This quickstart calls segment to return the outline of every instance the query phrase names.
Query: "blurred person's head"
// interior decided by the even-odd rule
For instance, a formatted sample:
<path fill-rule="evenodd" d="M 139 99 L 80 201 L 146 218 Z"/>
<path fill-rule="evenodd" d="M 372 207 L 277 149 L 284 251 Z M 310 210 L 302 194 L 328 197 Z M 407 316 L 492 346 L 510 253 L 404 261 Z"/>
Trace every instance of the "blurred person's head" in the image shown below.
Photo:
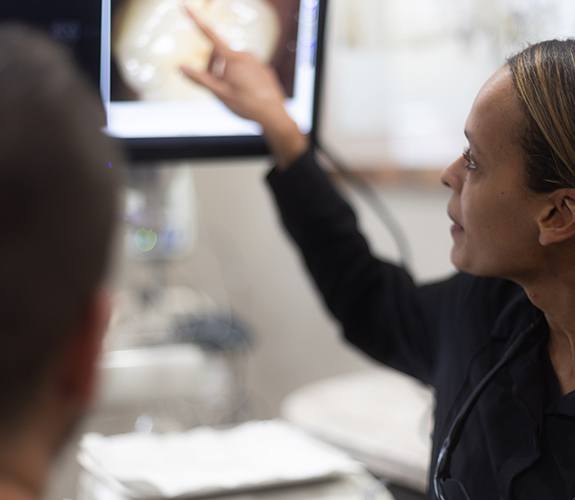
<path fill-rule="evenodd" d="M 548 277 L 572 270 L 575 248 L 575 42 L 552 40 L 532 45 L 509 59 L 506 65 L 496 72 L 481 89 L 470 112 L 465 130 L 470 146 L 443 174 L 443 181 L 454 191 L 448 210 L 454 222 L 452 229 L 454 242 L 452 259 L 457 268 L 477 275 L 506 277 L 525 284 L 544 276 Z"/>
<path fill-rule="evenodd" d="M 24 496 L 38 496 L 47 466 L 89 405 L 94 387 L 97 360 L 109 313 L 109 303 L 105 288 L 117 213 L 119 189 L 117 169 L 121 160 L 115 147 L 102 133 L 102 113 L 97 99 L 64 50 L 43 36 L 27 28 L 11 25 L 0 25 L 0 353 L 0 491 L 12 490 Z"/>

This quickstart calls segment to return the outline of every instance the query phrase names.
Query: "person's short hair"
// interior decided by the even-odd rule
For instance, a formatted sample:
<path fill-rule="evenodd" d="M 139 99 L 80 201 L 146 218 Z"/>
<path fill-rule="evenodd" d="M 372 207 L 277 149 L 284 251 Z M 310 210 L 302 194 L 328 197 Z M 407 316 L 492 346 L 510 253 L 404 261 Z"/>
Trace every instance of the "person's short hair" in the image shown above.
<path fill-rule="evenodd" d="M 4 426 L 19 418 L 33 399 L 47 369 L 59 353 L 67 337 L 77 332 L 90 300 L 103 284 L 111 256 L 119 199 L 119 167 L 123 159 L 113 142 L 102 133 L 103 117 L 100 103 L 84 76 L 79 73 L 66 50 L 30 28 L 14 25 L 0 25 L 0 353 L 0 424 Z"/>
<path fill-rule="evenodd" d="M 526 125 L 523 131 L 521 144 L 526 156 L 528 184 L 531 189 L 537 192 L 550 192 L 563 187 L 575 187 L 575 39 L 551 40 L 533 44 L 507 60 L 511 71 L 515 87 L 526 117 Z"/>

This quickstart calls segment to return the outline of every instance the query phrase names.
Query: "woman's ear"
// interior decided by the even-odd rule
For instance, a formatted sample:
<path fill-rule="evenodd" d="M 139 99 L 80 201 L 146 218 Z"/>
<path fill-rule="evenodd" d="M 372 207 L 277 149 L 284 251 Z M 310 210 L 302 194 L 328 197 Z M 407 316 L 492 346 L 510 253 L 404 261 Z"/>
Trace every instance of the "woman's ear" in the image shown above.
<path fill-rule="evenodd" d="M 538 220 L 539 234 L 539 241 L 542 246 L 547 246 L 565 241 L 575 237 L 575 189 L 560 189 L 550 194 L 548 201 L 543 212 Z"/>

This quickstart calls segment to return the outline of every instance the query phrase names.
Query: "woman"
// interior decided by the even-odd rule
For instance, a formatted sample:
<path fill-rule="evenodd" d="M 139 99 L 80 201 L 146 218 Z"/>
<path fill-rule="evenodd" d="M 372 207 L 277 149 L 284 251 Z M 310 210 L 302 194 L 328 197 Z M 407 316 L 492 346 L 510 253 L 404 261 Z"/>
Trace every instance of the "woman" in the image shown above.
<path fill-rule="evenodd" d="M 215 44 L 210 72 L 181 68 L 188 77 L 212 90 L 233 112 L 260 123 L 278 164 L 268 177 L 285 226 L 303 254 L 307 266 L 332 314 L 340 321 L 346 338 L 373 358 L 434 386 L 437 400 L 429 498 L 466 499 L 571 499 L 575 497 L 575 93 L 575 41 L 552 41 L 534 45 L 514 57 L 488 80 L 475 100 L 464 130 L 470 146 L 442 174 L 442 182 L 453 191 L 447 212 L 452 220 L 452 261 L 460 272 L 447 281 L 417 287 L 405 270 L 374 258 L 358 228 L 352 211 L 317 164 L 306 140 L 284 109 L 284 99 L 274 74 L 247 54 L 233 52 L 191 13 L 194 19 Z"/>

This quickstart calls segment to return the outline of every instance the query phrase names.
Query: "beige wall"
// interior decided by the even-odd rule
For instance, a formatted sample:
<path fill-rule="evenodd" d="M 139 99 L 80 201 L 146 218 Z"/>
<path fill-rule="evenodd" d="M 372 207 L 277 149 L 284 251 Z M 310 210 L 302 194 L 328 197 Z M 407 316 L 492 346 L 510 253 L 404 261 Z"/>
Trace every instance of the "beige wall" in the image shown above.
<path fill-rule="evenodd" d="M 218 264 L 217 279 L 224 282 L 230 307 L 251 326 L 257 336 L 257 344 L 251 366 L 252 395 L 260 417 L 277 415 L 281 399 L 293 389 L 314 380 L 339 373 L 365 368 L 368 362 L 338 339 L 337 327 L 327 315 L 306 275 L 296 252 L 279 226 L 274 208 L 263 178 L 269 166 L 267 161 L 257 160 L 194 169 L 199 226 L 198 254 L 209 254 Z M 445 211 L 448 194 L 444 188 L 414 188 L 406 187 L 385 189 L 381 193 L 402 225 L 412 246 L 415 276 L 426 281 L 450 273 L 449 255 L 450 239 Z M 385 229 L 362 201 L 353 196 L 363 225 L 375 249 L 382 255 L 395 255 L 395 248 Z M 181 263 L 173 278 L 186 276 L 193 281 L 191 270 Z"/>

